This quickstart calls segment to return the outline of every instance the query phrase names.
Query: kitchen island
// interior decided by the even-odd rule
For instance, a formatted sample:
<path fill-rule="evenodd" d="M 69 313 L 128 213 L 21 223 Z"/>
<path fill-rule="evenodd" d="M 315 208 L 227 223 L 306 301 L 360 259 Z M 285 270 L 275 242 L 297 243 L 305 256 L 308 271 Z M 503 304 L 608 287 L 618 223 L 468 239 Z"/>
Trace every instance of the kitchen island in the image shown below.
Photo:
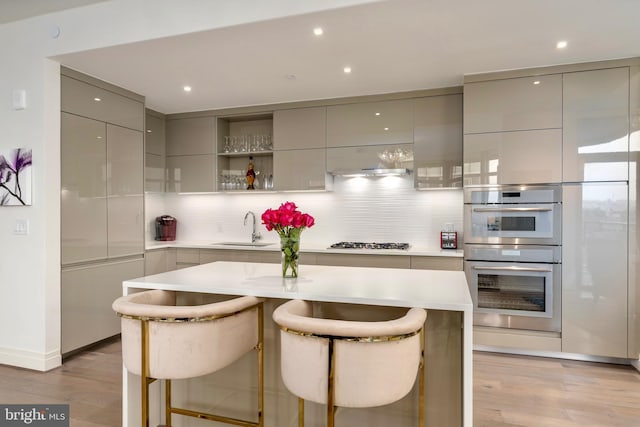
<path fill-rule="evenodd" d="M 221 296 L 251 295 L 268 298 L 265 308 L 265 426 L 272 427 L 296 425 L 297 400 L 281 384 L 279 368 L 279 331 L 271 320 L 271 313 L 276 306 L 289 299 L 303 299 L 316 302 L 327 314 L 346 318 L 375 319 L 386 313 L 394 315 L 398 307 L 421 307 L 428 310 L 426 333 L 426 390 L 425 399 L 427 425 L 472 426 L 472 330 L 473 308 L 464 273 L 459 271 L 446 271 L 300 265 L 300 278 L 283 280 L 280 276 L 280 265 L 273 263 L 215 262 L 123 282 L 124 294 L 146 289 L 162 289 L 182 292 L 186 303 L 202 303 Z M 254 355 L 250 354 L 225 370 L 209 376 L 175 383 L 172 392 L 174 403 L 194 406 L 211 411 L 231 410 L 231 416 L 242 416 L 255 406 Z M 378 408 L 338 410 L 337 418 L 342 425 L 395 426 L 416 426 L 418 395 L 415 388 L 409 395 L 397 403 Z M 123 380 L 123 426 L 137 426 L 139 422 L 139 378 L 124 371 Z M 151 425 L 161 424 L 160 388 L 155 382 L 151 397 Z M 307 426 L 320 425 L 325 412 L 323 406 L 307 403 Z M 218 425 L 214 423 L 194 419 L 180 419 L 180 426 Z"/>

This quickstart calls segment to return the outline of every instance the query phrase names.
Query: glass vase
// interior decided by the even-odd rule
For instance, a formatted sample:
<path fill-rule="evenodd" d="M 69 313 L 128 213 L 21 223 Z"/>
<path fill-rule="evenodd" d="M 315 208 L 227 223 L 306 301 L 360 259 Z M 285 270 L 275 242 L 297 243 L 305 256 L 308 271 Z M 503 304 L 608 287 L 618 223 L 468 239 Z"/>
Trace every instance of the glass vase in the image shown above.
<path fill-rule="evenodd" d="M 299 246 L 300 242 L 299 233 L 294 233 L 292 230 L 292 235 L 288 236 L 281 236 L 281 250 L 282 254 L 281 258 L 282 276 L 284 278 L 298 278 L 299 256 Z"/>

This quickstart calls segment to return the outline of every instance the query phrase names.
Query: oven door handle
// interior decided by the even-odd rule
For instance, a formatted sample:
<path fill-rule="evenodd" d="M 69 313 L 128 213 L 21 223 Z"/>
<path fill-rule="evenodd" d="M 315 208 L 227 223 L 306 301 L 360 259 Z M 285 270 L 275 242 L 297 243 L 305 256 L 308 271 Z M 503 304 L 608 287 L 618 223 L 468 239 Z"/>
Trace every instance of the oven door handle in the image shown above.
<path fill-rule="evenodd" d="M 552 207 L 525 207 L 503 208 L 492 208 L 486 207 L 488 208 L 473 208 L 473 212 L 545 212 L 552 211 Z"/>
<path fill-rule="evenodd" d="M 553 270 L 546 268 L 538 267 L 540 268 L 532 267 L 528 267 L 506 266 L 473 266 L 472 268 L 475 270 L 503 271 L 531 272 L 538 272 L 551 273 Z"/>

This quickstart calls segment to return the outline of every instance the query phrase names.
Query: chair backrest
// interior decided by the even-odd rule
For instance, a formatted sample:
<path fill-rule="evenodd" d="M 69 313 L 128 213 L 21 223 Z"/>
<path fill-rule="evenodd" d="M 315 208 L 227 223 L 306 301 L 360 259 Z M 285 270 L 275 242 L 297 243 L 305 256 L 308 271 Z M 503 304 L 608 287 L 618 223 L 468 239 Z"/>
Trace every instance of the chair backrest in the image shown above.
<path fill-rule="evenodd" d="M 405 315 L 400 318 L 386 321 L 367 322 L 313 318 L 312 304 L 305 301 L 295 300 L 283 304 L 274 311 L 273 319 L 281 328 L 281 367 L 283 382 L 292 393 L 304 399 L 323 404 L 327 404 L 328 376 L 328 363 L 332 344 L 335 355 L 334 368 L 335 405 L 345 407 L 370 407 L 388 404 L 401 399 L 412 389 L 421 362 L 422 332 L 427 314 L 425 310 L 416 308 L 408 309 Z"/>
<path fill-rule="evenodd" d="M 255 347 L 258 341 L 258 306 L 264 300 L 254 297 L 242 297 L 210 304 L 191 306 L 176 306 L 176 293 L 171 291 L 153 290 L 133 294 L 119 298 L 113 304 L 113 308 L 121 317 L 122 349 L 124 364 L 128 371 L 137 375 L 141 374 L 141 320 L 149 320 L 149 377 L 161 379 L 175 379 L 196 377 L 214 372 L 227 366 Z"/>

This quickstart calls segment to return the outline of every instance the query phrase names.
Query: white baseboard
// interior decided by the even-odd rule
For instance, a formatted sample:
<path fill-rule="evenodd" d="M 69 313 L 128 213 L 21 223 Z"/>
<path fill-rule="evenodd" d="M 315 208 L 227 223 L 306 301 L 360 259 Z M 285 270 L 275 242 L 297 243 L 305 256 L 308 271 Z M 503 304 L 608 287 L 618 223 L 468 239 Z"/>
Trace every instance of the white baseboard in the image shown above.
<path fill-rule="evenodd" d="M 43 353 L 0 347 L 0 364 L 2 364 L 40 371 L 47 371 L 55 368 L 61 366 L 62 362 L 61 354 L 59 350 Z"/>
<path fill-rule="evenodd" d="M 640 372 L 640 360 L 636 359 L 632 359 L 630 362 L 630 363 L 634 368 Z"/>

